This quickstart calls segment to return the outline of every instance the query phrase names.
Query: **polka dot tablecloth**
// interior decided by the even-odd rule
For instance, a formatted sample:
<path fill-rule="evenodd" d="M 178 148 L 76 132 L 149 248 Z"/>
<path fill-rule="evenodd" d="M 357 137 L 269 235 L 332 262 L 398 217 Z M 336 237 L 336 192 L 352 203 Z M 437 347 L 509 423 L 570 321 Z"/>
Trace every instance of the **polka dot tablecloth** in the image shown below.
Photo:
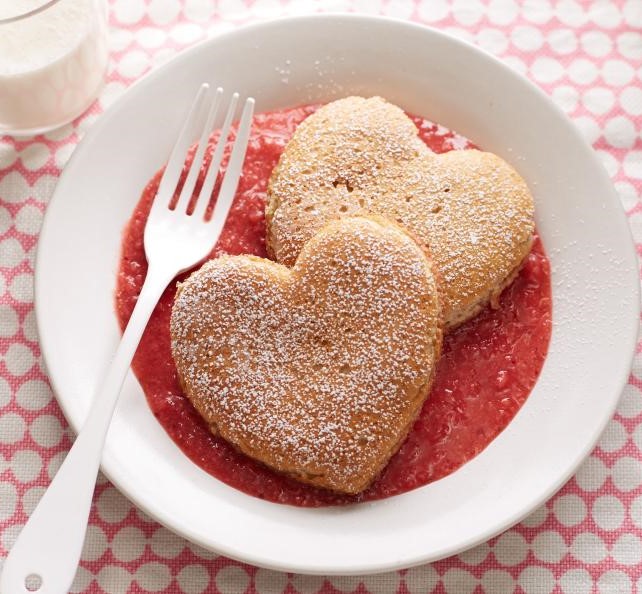
<path fill-rule="evenodd" d="M 194 42 L 254 20 L 325 10 L 379 13 L 430 24 L 482 46 L 540 85 L 577 125 L 596 152 L 612 178 L 630 222 L 639 252 L 642 248 L 642 0 L 449 0 L 356 0 L 352 1 L 280 0 L 113 0 L 110 5 L 110 35 L 111 57 L 107 82 L 98 100 L 84 117 L 47 135 L 19 140 L 0 138 L 0 564 L 65 455 L 73 439 L 49 388 L 39 351 L 33 309 L 34 255 L 43 214 L 62 168 L 87 129 L 136 78 Z M 111 484 L 99 476 L 82 561 L 71 592 L 98 593 L 144 593 L 303 594 L 349 592 L 381 594 L 558 593 L 642 593 L 642 342 L 616 414 L 590 458 L 558 494 L 519 525 L 487 543 L 452 558 L 413 569 L 376 576 L 340 578 L 309 577 L 261 570 L 212 554 L 179 538 L 136 509 Z"/>

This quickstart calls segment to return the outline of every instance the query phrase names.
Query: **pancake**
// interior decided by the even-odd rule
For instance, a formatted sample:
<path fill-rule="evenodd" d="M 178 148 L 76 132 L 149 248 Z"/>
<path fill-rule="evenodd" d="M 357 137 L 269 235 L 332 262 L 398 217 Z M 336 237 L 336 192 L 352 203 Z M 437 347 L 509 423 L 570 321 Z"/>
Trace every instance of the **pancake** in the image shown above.
<path fill-rule="evenodd" d="M 345 216 L 380 215 L 398 223 L 429 249 L 441 282 L 445 327 L 451 329 L 474 316 L 489 303 L 496 304 L 500 293 L 514 278 L 530 250 L 534 228 L 534 210 L 533 199 L 525 182 L 511 166 L 494 154 L 475 150 L 453 151 L 437 155 L 432 153 L 419 138 L 417 128 L 402 110 L 380 98 L 349 97 L 327 104 L 301 123 L 283 153 L 269 183 L 266 216 L 268 253 L 279 262 L 291 267 L 305 243 L 328 222 Z"/>
<path fill-rule="evenodd" d="M 359 493 L 371 483 L 401 445 L 428 394 L 441 349 L 442 325 L 440 297 L 428 254 L 397 225 L 381 218 L 347 218 L 330 222 L 305 244 L 292 268 L 252 256 L 225 256 L 209 261 L 180 285 L 173 306 L 170 326 L 173 356 L 184 392 L 214 433 L 218 434 L 243 453 L 304 483 L 350 494 Z"/>

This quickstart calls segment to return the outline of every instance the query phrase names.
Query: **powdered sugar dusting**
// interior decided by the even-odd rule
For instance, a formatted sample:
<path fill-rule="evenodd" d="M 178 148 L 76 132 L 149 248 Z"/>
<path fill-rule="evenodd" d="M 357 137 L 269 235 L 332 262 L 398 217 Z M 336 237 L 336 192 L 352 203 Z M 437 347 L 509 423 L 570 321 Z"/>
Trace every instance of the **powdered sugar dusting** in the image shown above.
<path fill-rule="evenodd" d="M 275 263 L 248 256 L 224 257 L 208 262 L 181 286 L 174 305 L 171 324 L 173 353 L 185 392 L 202 415 L 223 437 L 247 454 L 307 482 L 347 492 L 359 492 L 368 485 L 398 447 L 426 397 L 441 344 L 441 318 L 436 286 L 428 260 L 420 248 L 397 227 L 365 219 L 344 219 L 325 228 L 304 249 L 292 272 Z"/>
<path fill-rule="evenodd" d="M 375 213 L 396 221 L 429 247 L 443 284 L 445 322 L 452 327 L 472 316 L 504 286 L 528 253 L 534 228 L 532 198 L 525 183 L 511 167 L 495 155 L 474 150 L 454 151 L 439 155 L 433 154 L 418 137 L 415 125 L 400 109 L 376 97 L 368 99 L 350 97 L 326 105 L 301 124 L 283 154 L 270 182 L 268 212 L 268 247 L 279 262 L 291 265 L 304 244 L 327 221 L 346 216 Z"/>

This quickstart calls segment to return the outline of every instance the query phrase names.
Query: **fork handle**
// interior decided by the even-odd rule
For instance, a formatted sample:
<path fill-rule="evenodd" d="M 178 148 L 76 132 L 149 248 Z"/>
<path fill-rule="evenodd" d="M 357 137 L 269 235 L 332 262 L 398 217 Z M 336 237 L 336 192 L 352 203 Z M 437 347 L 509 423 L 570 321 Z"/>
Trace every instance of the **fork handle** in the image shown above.
<path fill-rule="evenodd" d="M 150 265 L 142 290 L 99 392 L 95 397 L 87 418 L 71 449 L 49 487 L 36 507 L 4 562 L 0 583 L 0 594 L 66 594 L 73 582 L 82 550 L 97 473 L 107 432 L 124 379 L 148 321 L 163 291 L 175 275 Z M 41 586 L 36 590 L 26 588 L 27 576 L 38 576 Z"/>

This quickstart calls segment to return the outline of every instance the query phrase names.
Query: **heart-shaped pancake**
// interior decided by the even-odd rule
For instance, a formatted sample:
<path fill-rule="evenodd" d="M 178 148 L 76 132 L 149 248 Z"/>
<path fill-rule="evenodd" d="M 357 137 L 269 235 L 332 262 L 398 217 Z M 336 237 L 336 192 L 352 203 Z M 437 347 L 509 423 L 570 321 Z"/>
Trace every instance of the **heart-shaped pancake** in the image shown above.
<path fill-rule="evenodd" d="M 332 222 L 317 233 L 304 247 L 292 268 L 252 256 L 224 256 L 208 262 L 179 286 L 171 316 L 172 352 L 184 392 L 212 429 L 245 454 L 303 482 L 347 493 L 358 493 L 368 486 L 399 447 L 427 396 L 441 348 L 442 330 L 440 297 L 429 259 L 423 249 L 396 225 L 378 218 L 348 218 Z"/>
<path fill-rule="evenodd" d="M 419 138 L 417 128 L 402 110 L 378 97 L 369 98 L 349 97 L 326 105 L 301 123 L 283 153 L 270 181 L 266 216 L 268 225 L 267 245 L 269 253 L 280 263 L 291 266 L 307 240 L 329 221 L 345 216 L 376 214 L 389 218 L 406 228 L 416 239 L 429 247 L 443 293 L 445 328 L 452 328 L 478 313 L 489 301 L 495 303 L 500 293 L 514 278 L 530 249 L 534 229 L 532 197 L 523 179 L 505 162 L 494 154 L 474 150 L 456 151 L 434 155 Z"/>

